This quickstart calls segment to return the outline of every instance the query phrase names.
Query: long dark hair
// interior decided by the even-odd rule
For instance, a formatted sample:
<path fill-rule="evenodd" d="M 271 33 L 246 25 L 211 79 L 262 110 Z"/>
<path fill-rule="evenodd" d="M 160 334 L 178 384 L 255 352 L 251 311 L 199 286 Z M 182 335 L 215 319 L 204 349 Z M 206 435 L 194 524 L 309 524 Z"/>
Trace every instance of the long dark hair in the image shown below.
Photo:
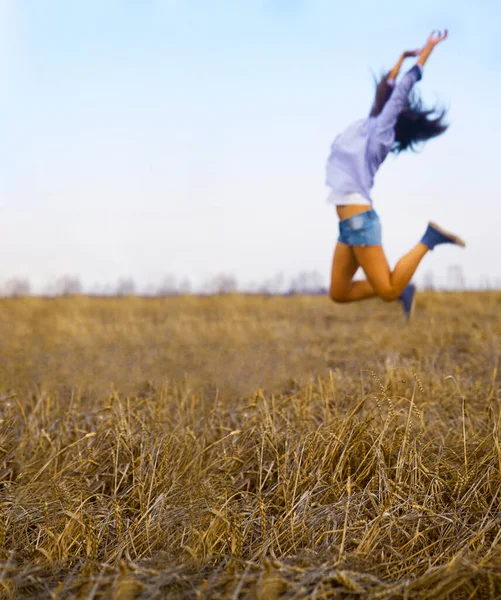
<path fill-rule="evenodd" d="M 426 109 L 418 93 L 415 89 L 411 92 L 407 104 L 400 114 L 395 127 L 395 141 L 391 151 L 397 154 L 408 149 L 415 151 L 419 148 L 419 144 L 444 133 L 449 126 L 443 122 L 446 115 L 446 110 L 435 107 Z M 377 83 L 374 102 L 370 116 L 378 116 L 391 95 L 393 88 L 388 82 L 389 75 L 385 73 Z"/>

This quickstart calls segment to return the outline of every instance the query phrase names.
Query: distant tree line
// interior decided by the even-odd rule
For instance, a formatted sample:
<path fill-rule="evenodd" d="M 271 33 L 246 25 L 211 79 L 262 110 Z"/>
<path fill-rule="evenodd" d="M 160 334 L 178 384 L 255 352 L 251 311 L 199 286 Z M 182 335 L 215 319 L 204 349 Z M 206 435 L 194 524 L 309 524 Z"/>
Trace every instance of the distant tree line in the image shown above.
<path fill-rule="evenodd" d="M 198 287 L 193 286 L 189 279 L 166 275 L 157 285 L 151 284 L 142 288 L 138 286 L 132 277 L 121 277 L 113 284 L 96 285 L 86 288 L 77 275 L 66 275 L 56 279 L 39 292 L 35 293 L 27 278 L 17 277 L 9 279 L 0 285 L 0 297 L 19 297 L 31 295 L 48 296 L 68 296 L 86 294 L 86 295 L 123 297 L 130 296 L 168 297 L 188 294 L 215 295 L 242 293 L 268 295 L 325 295 L 328 291 L 324 276 L 316 270 L 303 270 L 288 280 L 282 272 L 261 282 L 239 285 L 236 277 L 232 274 L 219 273 L 208 278 Z M 422 290 L 431 291 L 436 290 L 501 289 L 501 277 L 490 280 L 484 277 L 476 285 L 468 286 L 462 267 L 458 265 L 451 265 L 447 268 L 445 279 L 437 283 L 433 271 L 426 271 L 418 281 L 418 285 Z"/>

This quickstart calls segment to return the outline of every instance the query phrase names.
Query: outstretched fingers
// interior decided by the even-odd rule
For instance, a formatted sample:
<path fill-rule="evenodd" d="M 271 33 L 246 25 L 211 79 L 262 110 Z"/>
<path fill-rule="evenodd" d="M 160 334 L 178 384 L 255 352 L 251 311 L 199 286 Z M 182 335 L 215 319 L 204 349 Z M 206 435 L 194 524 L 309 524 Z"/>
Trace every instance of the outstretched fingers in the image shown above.
<path fill-rule="evenodd" d="M 428 42 L 431 44 L 435 45 L 445 40 L 448 36 L 448 31 L 446 28 L 443 32 L 439 30 L 433 30 L 429 37 Z"/>

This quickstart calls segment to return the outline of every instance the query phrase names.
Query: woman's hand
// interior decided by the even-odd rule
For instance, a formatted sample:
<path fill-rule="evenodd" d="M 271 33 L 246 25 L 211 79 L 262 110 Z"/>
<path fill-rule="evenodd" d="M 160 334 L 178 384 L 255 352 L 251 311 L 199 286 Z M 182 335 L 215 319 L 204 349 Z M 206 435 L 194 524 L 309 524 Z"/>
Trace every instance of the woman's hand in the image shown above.
<path fill-rule="evenodd" d="M 437 30 L 433 31 L 430 35 L 428 39 L 427 44 L 433 47 L 445 40 L 448 36 L 448 31 L 446 28 L 443 33 Z"/>
<path fill-rule="evenodd" d="M 404 58 L 415 57 L 419 56 L 422 50 L 421 47 L 420 49 L 412 50 L 408 50 L 403 52 L 402 57 Z"/>
<path fill-rule="evenodd" d="M 428 39 L 427 43 L 421 52 L 418 59 L 417 64 L 423 67 L 436 45 L 437 45 L 443 41 L 448 37 L 448 30 L 446 29 L 443 33 L 439 31 L 433 31 L 430 35 Z"/>

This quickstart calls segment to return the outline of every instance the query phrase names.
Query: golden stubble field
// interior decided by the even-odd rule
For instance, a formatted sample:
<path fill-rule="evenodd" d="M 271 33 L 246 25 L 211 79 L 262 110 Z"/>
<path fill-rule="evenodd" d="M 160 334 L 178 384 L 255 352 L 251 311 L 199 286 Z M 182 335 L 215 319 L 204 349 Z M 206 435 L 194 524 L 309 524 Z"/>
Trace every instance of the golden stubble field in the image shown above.
<path fill-rule="evenodd" d="M 336 307 L 325 298 L 247 298 L 242 296 L 159 299 L 107 299 L 77 298 L 1 300 L 0 306 L 0 598 L 156 598 L 231 598 L 455 599 L 501 598 L 501 389 L 498 371 L 501 346 L 501 293 L 420 294 L 414 323 L 404 325 L 397 306 L 376 302 Z"/>

